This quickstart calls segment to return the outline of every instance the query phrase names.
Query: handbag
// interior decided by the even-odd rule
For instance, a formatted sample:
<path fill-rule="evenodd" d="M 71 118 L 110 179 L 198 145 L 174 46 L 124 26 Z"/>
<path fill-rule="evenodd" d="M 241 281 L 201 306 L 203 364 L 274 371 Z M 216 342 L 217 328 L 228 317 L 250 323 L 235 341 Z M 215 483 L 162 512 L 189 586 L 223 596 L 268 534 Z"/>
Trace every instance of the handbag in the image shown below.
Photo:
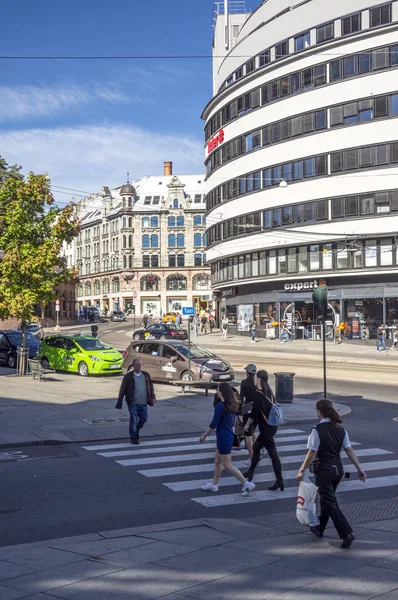
<path fill-rule="evenodd" d="M 235 417 L 234 428 L 234 432 L 238 437 L 244 436 L 244 424 L 242 419 L 238 416 Z"/>
<path fill-rule="evenodd" d="M 253 402 L 249 402 L 249 403 L 242 405 L 241 410 L 241 414 L 244 416 L 249 416 L 253 408 Z"/>

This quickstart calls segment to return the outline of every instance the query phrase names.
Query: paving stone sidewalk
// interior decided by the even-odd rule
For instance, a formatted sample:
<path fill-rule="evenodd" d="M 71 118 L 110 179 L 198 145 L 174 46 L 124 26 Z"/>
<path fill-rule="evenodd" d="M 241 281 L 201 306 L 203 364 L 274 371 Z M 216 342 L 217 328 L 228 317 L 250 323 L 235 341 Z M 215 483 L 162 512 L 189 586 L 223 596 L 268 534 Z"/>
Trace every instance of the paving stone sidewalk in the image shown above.
<path fill-rule="evenodd" d="M 283 528 L 269 527 L 234 519 L 199 519 L 152 526 L 102 532 L 68 538 L 0 548 L 0 600 L 28 599 L 33 600 L 241 600 L 393 600 L 398 600 L 398 520 L 368 522 L 354 527 L 356 539 L 351 549 L 342 551 L 334 530 L 330 528 L 323 540 L 318 540 L 302 525 L 297 533 L 288 533 Z"/>
<path fill-rule="evenodd" d="M 31 445 L 47 443 L 82 442 L 128 438 L 128 412 L 125 404 L 123 410 L 114 409 L 121 381 L 121 377 L 93 378 L 87 379 L 68 374 L 53 374 L 45 381 L 33 381 L 30 376 L 21 378 L 14 376 L 0 374 L 0 448 L 21 445 Z M 149 409 L 149 419 L 143 431 L 143 437 L 185 434 L 203 432 L 211 420 L 213 408 L 213 394 L 206 397 L 199 391 L 188 391 L 184 393 L 172 386 L 156 385 L 156 389 L 158 401 L 155 407 Z M 288 424 L 311 422 L 316 420 L 315 407 L 316 397 L 311 398 L 297 398 L 293 404 L 285 405 L 284 412 L 285 419 Z M 350 414 L 351 409 L 343 404 L 337 406 L 343 416 Z"/>

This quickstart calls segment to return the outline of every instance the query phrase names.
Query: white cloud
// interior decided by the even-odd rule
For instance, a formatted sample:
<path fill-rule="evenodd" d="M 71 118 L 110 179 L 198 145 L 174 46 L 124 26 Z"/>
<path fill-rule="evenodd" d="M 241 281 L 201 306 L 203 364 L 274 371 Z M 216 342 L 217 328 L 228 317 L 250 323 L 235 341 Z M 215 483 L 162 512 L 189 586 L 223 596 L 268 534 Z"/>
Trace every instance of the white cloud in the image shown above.
<path fill-rule="evenodd" d="M 52 116 L 61 113 L 100 101 L 112 104 L 129 102 L 135 98 L 128 97 L 119 90 L 115 84 L 111 83 L 101 86 L 97 83 L 88 83 L 83 86 L 73 83 L 65 83 L 52 86 L 37 86 L 25 85 L 12 87 L 0 86 L 0 121 L 17 121 L 32 117 Z"/>
<path fill-rule="evenodd" d="M 35 129 L 20 131 L 0 131 L 0 143 L 1 153 L 9 164 L 21 163 L 24 172 L 32 171 L 38 173 L 48 172 L 54 185 L 78 189 L 90 193 L 98 193 L 103 185 L 113 187 L 124 182 L 129 169 L 131 180 L 144 175 L 163 174 L 163 161 L 173 160 L 175 173 L 204 173 L 202 138 L 185 137 L 146 130 L 128 125 L 105 125 L 75 128 Z M 56 195 L 60 202 L 68 200 L 68 195 Z"/>

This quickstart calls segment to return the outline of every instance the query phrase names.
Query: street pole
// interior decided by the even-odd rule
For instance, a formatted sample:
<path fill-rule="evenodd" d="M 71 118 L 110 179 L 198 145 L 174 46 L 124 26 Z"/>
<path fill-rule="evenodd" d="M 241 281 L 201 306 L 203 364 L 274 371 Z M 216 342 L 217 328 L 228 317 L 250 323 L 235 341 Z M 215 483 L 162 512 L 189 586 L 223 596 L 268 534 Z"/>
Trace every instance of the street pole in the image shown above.
<path fill-rule="evenodd" d="M 191 324 L 188 317 L 188 366 L 189 380 L 191 380 Z"/>
<path fill-rule="evenodd" d="M 133 303 L 133 311 L 134 315 L 133 326 L 134 331 L 135 331 L 136 325 L 136 306 L 134 300 Z"/>
<path fill-rule="evenodd" d="M 322 323 L 323 345 L 323 367 L 324 389 L 324 398 L 327 399 L 327 383 L 326 362 L 326 315 L 324 312 Z"/>

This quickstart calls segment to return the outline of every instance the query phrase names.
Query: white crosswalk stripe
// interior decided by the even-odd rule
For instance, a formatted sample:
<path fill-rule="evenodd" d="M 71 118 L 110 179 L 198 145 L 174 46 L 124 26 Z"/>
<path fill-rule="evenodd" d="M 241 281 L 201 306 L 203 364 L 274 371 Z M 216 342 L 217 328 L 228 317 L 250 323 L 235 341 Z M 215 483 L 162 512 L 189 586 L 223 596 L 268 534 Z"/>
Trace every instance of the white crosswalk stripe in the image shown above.
<path fill-rule="evenodd" d="M 198 436 L 189 436 L 171 439 L 144 441 L 137 448 L 128 443 L 107 444 L 84 446 L 85 450 L 96 453 L 103 458 L 111 459 L 122 467 L 136 468 L 139 474 L 148 478 L 156 478 L 169 490 L 176 493 L 193 494 L 190 500 L 207 508 L 238 505 L 248 503 L 279 501 L 286 499 L 291 499 L 297 497 L 297 470 L 305 455 L 306 449 L 307 433 L 303 430 L 281 428 L 276 438 L 276 442 L 282 465 L 285 467 L 283 473 L 286 486 L 284 491 L 269 491 L 266 486 L 274 480 L 270 458 L 263 458 L 257 467 L 254 479 L 256 490 L 243 498 L 241 494 L 241 484 L 233 477 L 224 472 L 219 482 L 219 486 L 225 493 L 209 494 L 200 490 L 206 479 L 210 478 L 214 469 L 215 437 L 209 437 L 203 445 L 198 442 Z M 358 490 L 398 486 L 398 474 L 393 473 L 386 475 L 387 471 L 398 470 L 398 460 L 391 456 L 393 452 L 380 448 L 356 448 L 356 454 L 362 459 L 367 457 L 371 460 L 362 463 L 364 470 L 368 472 L 368 481 L 364 484 L 356 479 L 355 470 L 343 452 L 342 457 L 345 470 L 353 473 L 351 478 L 343 481 L 339 487 L 340 492 L 349 492 Z M 246 449 L 233 453 L 233 464 L 243 472 L 248 469 Z M 352 446 L 361 446 L 359 442 L 352 442 Z"/>

